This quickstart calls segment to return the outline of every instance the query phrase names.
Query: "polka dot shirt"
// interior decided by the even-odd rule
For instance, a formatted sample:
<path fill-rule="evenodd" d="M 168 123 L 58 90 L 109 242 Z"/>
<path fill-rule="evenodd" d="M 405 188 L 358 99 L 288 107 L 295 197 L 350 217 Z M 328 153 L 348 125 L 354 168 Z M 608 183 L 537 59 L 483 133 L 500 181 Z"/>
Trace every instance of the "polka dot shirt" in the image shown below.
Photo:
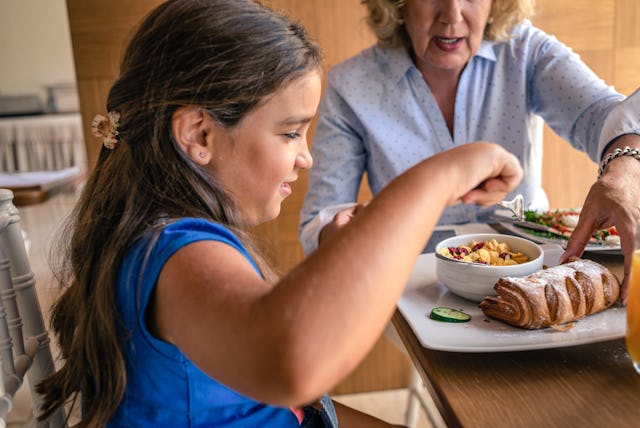
<path fill-rule="evenodd" d="M 361 179 L 365 171 L 371 191 L 376 194 L 398 175 L 421 160 L 441 151 L 474 141 L 490 141 L 500 144 L 519 158 L 525 173 L 522 183 L 513 193 L 523 193 L 529 208 L 545 209 L 548 203 L 541 184 L 542 142 L 542 119 L 559 135 L 577 149 L 585 152 L 597 162 L 606 143 L 631 128 L 637 133 L 640 128 L 640 121 L 635 112 L 624 126 L 613 127 L 618 135 L 600 135 L 607 116 L 624 98 L 590 70 L 569 47 L 525 21 L 515 28 L 511 40 L 497 43 L 485 41 L 461 74 L 455 102 L 453 135 L 449 130 L 428 85 L 403 48 L 383 48 L 376 44 L 333 68 L 329 73 L 311 148 L 314 164 L 309 174 L 309 185 L 301 215 L 301 242 L 307 254 L 315 248 L 319 231 L 338 209 L 356 200 Z M 453 224 L 486 220 L 492 209 L 460 204 L 446 209 L 440 218 L 440 224 Z"/>

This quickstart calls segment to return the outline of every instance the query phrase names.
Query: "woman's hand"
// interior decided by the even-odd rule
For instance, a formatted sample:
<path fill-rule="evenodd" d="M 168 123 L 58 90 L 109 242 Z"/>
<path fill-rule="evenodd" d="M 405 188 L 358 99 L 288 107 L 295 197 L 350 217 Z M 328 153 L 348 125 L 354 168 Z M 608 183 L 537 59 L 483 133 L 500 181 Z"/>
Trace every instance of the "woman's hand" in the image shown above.
<path fill-rule="evenodd" d="M 333 220 L 324 227 L 321 231 L 318 240 L 320 245 L 321 244 L 341 229 L 352 220 L 352 218 L 358 214 L 369 202 L 366 202 L 355 205 L 337 213 L 333 218 Z"/>
<path fill-rule="evenodd" d="M 621 248 L 624 255 L 624 276 L 620 298 L 625 303 L 627 298 L 629 277 L 633 249 L 635 225 L 640 219 L 640 162 L 631 156 L 624 156 L 615 159 L 608 164 L 602 176 L 592 186 L 583 205 L 578 224 L 570 237 L 565 253 L 561 259 L 561 263 L 567 260 L 572 256 L 580 257 L 594 232 L 600 229 L 615 226 L 620 236 Z M 610 150 L 623 146 L 640 147 L 640 136 L 634 135 L 625 135 L 617 140 Z"/>

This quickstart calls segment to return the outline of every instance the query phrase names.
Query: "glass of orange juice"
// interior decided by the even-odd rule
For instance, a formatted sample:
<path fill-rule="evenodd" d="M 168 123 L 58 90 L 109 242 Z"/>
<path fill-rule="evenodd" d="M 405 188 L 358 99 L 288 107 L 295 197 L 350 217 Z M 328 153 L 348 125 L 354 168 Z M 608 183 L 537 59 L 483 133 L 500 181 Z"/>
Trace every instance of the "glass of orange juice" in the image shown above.
<path fill-rule="evenodd" d="M 626 341 L 627 349 L 633 362 L 635 370 L 640 374 L 640 223 L 637 223 L 635 231 L 634 250 L 632 258 L 632 264 L 627 305 L 627 320 Z"/>

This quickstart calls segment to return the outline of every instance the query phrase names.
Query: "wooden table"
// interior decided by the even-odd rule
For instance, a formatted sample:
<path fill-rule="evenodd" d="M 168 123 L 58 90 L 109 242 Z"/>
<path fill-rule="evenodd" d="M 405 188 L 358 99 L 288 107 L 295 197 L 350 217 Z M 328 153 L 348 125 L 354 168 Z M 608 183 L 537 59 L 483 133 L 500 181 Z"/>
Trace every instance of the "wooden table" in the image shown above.
<path fill-rule="evenodd" d="M 397 310 L 392 321 L 448 427 L 498 428 L 533 427 L 640 427 L 640 377 L 633 369 L 623 339 L 578 346 L 530 351 L 483 353 L 463 353 L 439 351 L 424 348 L 401 313 Z M 621 279 L 622 271 L 622 257 L 592 254 L 584 256 L 608 265 Z"/>

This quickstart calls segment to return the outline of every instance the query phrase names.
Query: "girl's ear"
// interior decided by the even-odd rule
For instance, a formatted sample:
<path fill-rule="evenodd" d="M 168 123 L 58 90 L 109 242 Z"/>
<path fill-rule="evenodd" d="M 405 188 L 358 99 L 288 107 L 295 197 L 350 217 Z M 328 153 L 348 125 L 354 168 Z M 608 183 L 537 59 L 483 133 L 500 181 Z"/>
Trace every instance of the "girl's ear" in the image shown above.
<path fill-rule="evenodd" d="M 206 137 L 211 133 L 215 131 L 211 127 L 211 120 L 207 120 L 206 113 L 199 109 L 191 107 L 181 107 L 173 113 L 172 120 L 172 130 L 175 140 L 184 152 L 195 162 L 200 165 L 207 165 L 212 158 L 213 150 L 211 139 Z"/>

